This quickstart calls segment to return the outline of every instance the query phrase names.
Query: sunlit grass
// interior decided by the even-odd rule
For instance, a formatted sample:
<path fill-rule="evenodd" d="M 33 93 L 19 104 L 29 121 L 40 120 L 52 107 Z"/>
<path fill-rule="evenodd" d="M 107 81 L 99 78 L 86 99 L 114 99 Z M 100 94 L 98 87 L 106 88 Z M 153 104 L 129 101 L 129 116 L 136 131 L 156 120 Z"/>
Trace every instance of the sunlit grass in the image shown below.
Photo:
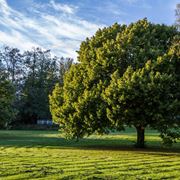
<path fill-rule="evenodd" d="M 133 146 L 136 136 L 135 131 L 129 128 L 126 132 L 120 133 L 114 133 L 102 136 L 93 135 L 78 142 L 65 140 L 58 132 L 54 131 L 0 131 L 0 179 L 4 180 L 13 179 L 52 179 L 50 180 L 59 179 L 179 179 L 180 175 L 180 143 L 178 143 L 171 148 L 162 148 L 161 146 L 160 139 L 155 131 L 148 131 L 146 138 L 148 148 L 144 150 L 134 148 Z"/>

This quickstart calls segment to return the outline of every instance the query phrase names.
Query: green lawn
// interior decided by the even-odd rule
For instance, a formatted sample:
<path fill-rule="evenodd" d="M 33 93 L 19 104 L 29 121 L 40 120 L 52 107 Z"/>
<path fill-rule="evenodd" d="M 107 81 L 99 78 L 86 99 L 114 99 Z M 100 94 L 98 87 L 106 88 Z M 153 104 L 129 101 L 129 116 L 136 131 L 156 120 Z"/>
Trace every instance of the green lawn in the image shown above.
<path fill-rule="evenodd" d="M 94 135 L 78 142 L 72 141 L 68 141 L 62 138 L 58 132 L 54 131 L 0 131 L 0 180 L 16 179 L 20 180 L 21 179 L 49 179 L 53 180 L 58 179 L 123 179 L 127 180 L 132 179 L 180 179 L 180 142 L 176 144 L 171 148 L 162 148 L 161 145 L 160 139 L 155 131 L 150 131 L 146 132 L 147 149 L 143 150 L 134 148 L 133 145 L 135 141 L 136 135 L 133 129 L 129 129 L 125 132 L 121 133 L 114 133 L 109 135 L 99 136 Z"/>

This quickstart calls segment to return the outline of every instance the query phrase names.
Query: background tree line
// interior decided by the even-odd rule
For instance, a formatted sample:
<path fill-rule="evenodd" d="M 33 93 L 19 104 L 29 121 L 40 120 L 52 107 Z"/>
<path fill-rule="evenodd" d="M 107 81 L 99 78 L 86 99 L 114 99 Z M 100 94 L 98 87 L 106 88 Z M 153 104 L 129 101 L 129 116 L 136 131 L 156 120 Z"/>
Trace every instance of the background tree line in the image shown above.
<path fill-rule="evenodd" d="M 6 46 L 0 49 L 0 116 L 0 123 L 1 127 L 10 125 L 25 124 L 35 124 L 38 119 L 51 119 L 51 115 L 49 109 L 49 104 L 48 95 L 50 94 L 56 83 L 63 84 L 63 77 L 64 73 L 68 70 L 73 62 L 73 59 L 54 56 L 51 54 L 50 50 L 43 50 L 40 48 L 33 48 L 29 50 L 22 52 L 19 49 Z"/>

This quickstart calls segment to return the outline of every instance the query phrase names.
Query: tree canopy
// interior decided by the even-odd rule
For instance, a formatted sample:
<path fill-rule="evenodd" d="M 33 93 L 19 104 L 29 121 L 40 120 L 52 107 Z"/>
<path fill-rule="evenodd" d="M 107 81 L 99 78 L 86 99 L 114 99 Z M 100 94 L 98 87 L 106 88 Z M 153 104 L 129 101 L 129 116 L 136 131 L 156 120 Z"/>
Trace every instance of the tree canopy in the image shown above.
<path fill-rule="evenodd" d="M 135 77 L 145 83 L 153 83 L 149 80 L 149 76 L 152 80 L 157 78 L 157 82 L 170 84 L 171 79 L 171 75 L 167 75 L 162 73 L 150 72 L 147 66 L 150 59 L 154 65 L 154 61 L 168 52 L 174 38 L 179 33 L 175 27 L 151 23 L 146 20 L 148 19 L 143 19 L 129 25 L 120 25 L 116 23 L 110 27 L 99 29 L 93 37 L 87 39 L 82 43 L 78 52 L 78 59 L 79 63 L 72 65 L 69 71 L 65 74 L 63 86 L 57 84 L 50 98 L 50 107 L 54 122 L 58 122 L 68 137 L 75 138 L 80 138 L 86 135 L 89 135 L 95 132 L 100 133 L 106 133 L 113 129 L 123 129 L 123 125 L 130 125 L 127 121 L 121 126 L 116 126 L 115 124 L 116 118 L 111 119 L 109 107 L 114 110 L 114 108 L 119 105 L 111 103 L 109 99 L 118 101 L 118 98 L 122 97 L 122 94 L 118 94 L 121 89 L 125 90 L 127 86 L 132 89 L 131 93 L 133 98 L 134 85 L 137 81 Z M 117 95 L 113 90 L 113 83 L 117 81 L 120 83 L 124 82 L 124 87 L 122 87 L 117 85 Z M 124 80 L 117 80 L 122 77 L 122 78 L 126 79 L 128 75 L 133 77 L 129 77 L 130 84 Z M 130 90 L 125 94 L 129 96 Z M 123 111 L 124 109 L 118 109 L 118 111 Z M 142 119 L 146 116 L 142 114 Z M 108 93 L 109 90 L 109 95 L 105 98 Z M 133 102 L 137 100 L 135 97 Z M 110 89 L 112 86 L 112 92 Z"/>
<path fill-rule="evenodd" d="M 124 125 L 133 126 L 137 129 L 137 147 L 144 147 L 144 131 L 147 126 L 158 130 L 161 134 L 161 136 L 166 144 L 169 144 L 175 141 L 180 135 L 180 117 L 178 117 L 180 111 L 179 90 L 180 89 L 179 82 L 177 78 L 179 75 L 174 72 L 176 72 L 176 68 L 180 68 L 180 66 L 175 62 L 178 57 L 176 53 L 169 52 L 168 54 L 158 58 L 155 62 L 148 60 L 144 67 L 136 70 L 133 70 L 131 66 L 129 66 L 123 76 L 119 76 L 118 72 L 113 73 L 112 78 L 110 85 L 106 89 L 104 95 L 105 99 L 109 105 L 107 109 L 107 115 L 115 127 L 124 127 Z"/>

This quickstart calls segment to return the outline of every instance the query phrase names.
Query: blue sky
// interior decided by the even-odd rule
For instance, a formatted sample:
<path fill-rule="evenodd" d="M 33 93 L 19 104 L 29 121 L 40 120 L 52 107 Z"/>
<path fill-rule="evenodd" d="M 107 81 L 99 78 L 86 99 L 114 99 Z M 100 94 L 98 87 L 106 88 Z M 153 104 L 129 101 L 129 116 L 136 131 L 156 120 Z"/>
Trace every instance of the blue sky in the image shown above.
<path fill-rule="evenodd" d="M 46 49 L 51 49 L 54 54 L 59 56 L 72 57 L 76 59 L 76 50 L 78 50 L 80 44 L 85 38 L 93 35 L 98 28 L 111 25 L 116 22 L 128 24 L 142 18 L 147 17 L 151 22 L 158 23 L 162 23 L 170 25 L 174 23 L 175 19 L 175 15 L 174 10 L 179 0 L 0 0 L 0 45 L 6 44 L 10 46 L 17 47 L 24 50 L 39 46 Z"/>

